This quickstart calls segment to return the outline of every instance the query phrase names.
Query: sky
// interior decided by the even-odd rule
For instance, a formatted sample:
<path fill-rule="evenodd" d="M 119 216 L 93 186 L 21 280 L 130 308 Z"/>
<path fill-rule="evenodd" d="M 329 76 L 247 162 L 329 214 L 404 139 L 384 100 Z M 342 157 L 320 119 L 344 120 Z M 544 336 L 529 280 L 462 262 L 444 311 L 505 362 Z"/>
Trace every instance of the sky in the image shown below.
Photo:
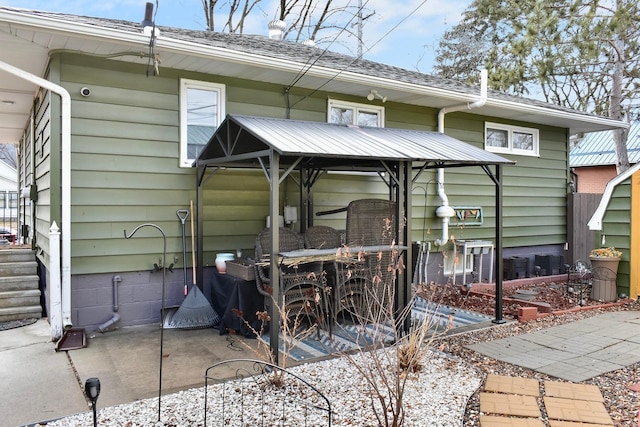
<path fill-rule="evenodd" d="M 472 0 L 361 0 L 367 9 L 375 11 L 373 19 L 364 26 L 365 51 L 364 58 L 370 60 L 426 73 L 431 73 L 439 38 L 449 29 L 459 21 L 464 10 Z M 141 22 L 144 17 L 146 0 L 0 0 L 0 5 L 14 7 Z M 206 28 L 205 19 L 201 0 L 158 0 L 158 7 L 156 11 L 156 25 L 201 30 Z M 260 9 L 249 23 L 245 33 L 262 34 L 267 35 L 267 23 L 274 18 L 277 0 L 261 0 Z M 329 49 L 346 53 L 341 46 L 333 45 Z"/>

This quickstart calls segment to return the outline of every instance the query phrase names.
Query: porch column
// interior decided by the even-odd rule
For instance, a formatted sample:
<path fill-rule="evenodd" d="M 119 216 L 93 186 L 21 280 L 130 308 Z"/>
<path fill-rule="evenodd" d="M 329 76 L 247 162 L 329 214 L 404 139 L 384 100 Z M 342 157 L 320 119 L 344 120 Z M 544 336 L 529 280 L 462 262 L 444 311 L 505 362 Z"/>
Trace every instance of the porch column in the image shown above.
<path fill-rule="evenodd" d="M 496 277 L 495 292 L 495 318 L 492 322 L 497 324 L 506 323 L 503 319 L 503 308 L 502 304 L 503 290 L 503 228 L 503 199 L 502 176 L 502 165 L 497 163 L 495 177 L 495 207 L 496 211 L 495 222 L 495 241 L 496 239 L 495 251 L 494 268 Z"/>
<path fill-rule="evenodd" d="M 404 270 L 397 275 L 397 313 L 402 313 L 408 305 L 411 298 L 410 277 L 413 271 L 412 258 L 412 248 L 410 232 L 412 228 L 412 214 L 411 210 L 412 200 L 412 183 L 411 162 L 400 162 L 398 169 L 398 184 L 400 187 L 398 193 L 398 199 L 396 205 L 396 229 L 402 232 L 398 234 L 397 245 L 405 245 L 407 248 L 404 254 Z M 411 319 L 409 314 L 405 319 L 403 327 L 405 332 L 409 331 Z"/>
<path fill-rule="evenodd" d="M 278 365 L 279 357 L 279 346 L 280 314 L 279 310 L 280 306 L 280 283 L 278 262 L 279 242 L 279 198 L 280 176 L 280 154 L 270 149 L 270 216 L 271 222 L 270 227 L 272 244 L 270 250 L 270 277 L 272 289 L 272 293 L 270 330 L 270 347 L 273 357 L 274 364 Z"/>

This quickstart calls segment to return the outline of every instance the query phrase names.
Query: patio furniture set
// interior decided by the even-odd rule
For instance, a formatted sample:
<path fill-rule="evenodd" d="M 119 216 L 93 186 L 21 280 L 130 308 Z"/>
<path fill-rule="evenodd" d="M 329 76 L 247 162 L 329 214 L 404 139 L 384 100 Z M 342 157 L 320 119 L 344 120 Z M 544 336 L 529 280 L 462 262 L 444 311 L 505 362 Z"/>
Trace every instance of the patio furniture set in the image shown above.
<path fill-rule="evenodd" d="M 364 199 L 351 202 L 347 208 L 346 229 L 343 233 L 329 226 L 312 226 L 300 234 L 288 228 L 279 227 L 278 261 L 280 281 L 280 308 L 290 318 L 303 316 L 320 325 L 327 325 L 330 332 L 332 324 L 342 318 L 349 317 L 355 320 L 366 315 L 371 297 L 380 293 L 392 278 L 393 268 L 388 268 L 394 261 L 394 250 L 402 248 L 393 246 L 396 234 L 394 222 L 395 212 L 395 202 L 378 199 Z M 269 268 L 271 241 L 271 230 L 267 227 L 257 235 L 256 242 L 255 278 L 258 291 L 264 296 L 266 310 L 272 310 L 274 303 L 272 296 L 273 290 Z"/>

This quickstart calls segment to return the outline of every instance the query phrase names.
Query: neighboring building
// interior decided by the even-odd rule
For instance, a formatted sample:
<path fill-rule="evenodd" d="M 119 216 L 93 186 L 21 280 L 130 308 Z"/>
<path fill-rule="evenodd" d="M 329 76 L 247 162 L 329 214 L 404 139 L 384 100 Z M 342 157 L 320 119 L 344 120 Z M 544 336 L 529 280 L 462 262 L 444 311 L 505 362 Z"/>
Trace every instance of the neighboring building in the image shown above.
<path fill-rule="evenodd" d="M 12 165 L 16 163 L 15 146 L 7 144 L 8 145 L 0 145 L 0 228 L 6 231 L 10 231 L 15 234 L 18 223 L 18 209 L 19 197 L 17 179 L 18 178 L 16 169 Z"/>
<path fill-rule="evenodd" d="M 193 161 L 227 114 L 442 132 L 465 143 L 517 162 L 504 168 L 501 191 L 504 197 L 502 226 L 504 256 L 562 255 L 567 238 L 567 190 L 569 186 L 569 134 L 611 130 L 625 125 L 620 122 L 541 102 L 490 91 L 484 100 L 478 87 L 262 36 L 201 32 L 162 27 L 154 44 L 137 23 L 0 7 L 0 96 L 10 102 L 0 106 L 0 141 L 20 144 L 19 187 L 30 189 L 32 207 L 25 215 L 50 294 L 58 278 L 51 277 L 52 253 L 50 229 L 54 223 L 62 233 L 61 277 L 63 322 L 92 329 L 112 318 L 113 290 L 118 289 L 121 326 L 159 321 L 163 276 L 155 271 L 163 256 L 163 241 L 157 233 L 146 231 L 127 241 L 122 236 L 144 222 L 158 225 L 166 234 L 167 264 L 173 264 L 173 273 L 167 273 L 167 300 L 170 305 L 182 302 L 182 268 L 191 262 L 182 259 L 181 225 L 175 213 L 196 198 L 197 181 Z M 493 240 L 496 214 L 494 182 L 478 167 L 447 169 L 442 188 L 455 212 L 447 233 L 444 221 L 435 214 L 440 202 L 436 170 L 427 168 L 413 184 L 412 241 L 432 241 L 428 279 L 447 282 L 454 267 L 447 267 L 451 245 L 434 246 L 442 233 L 458 240 Z M 256 234 L 264 228 L 269 209 L 269 187 L 258 164 L 258 169 L 220 170 L 203 185 L 204 266 L 213 266 L 216 252 L 252 253 Z M 377 174 L 322 174 L 313 188 L 313 213 L 343 208 L 354 198 L 389 198 L 388 189 Z M 298 201 L 288 197 L 301 180 L 294 174 L 283 182 L 282 205 L 297 205 Z M 316 218 L 316 223 L 344 229 L 344 214 Z"/>
<path fill-rule="evenodd" d="M 617 158 L 614 147 L 612 130 L 585 134 L 572 145 L 570 153 L 570 165 L 574 178 L 573 184 L 576 192 L 602 194 L 607 183 L 617 175 Z M 628 158 L 631 165 L 637 164 L 640 159 L 640 122 L 636 121 L 631 124 L 627 141 Z"/>
<path fill-rule="evenodd" d="M 589 229 L 596 233 L 598 242 L 605 246 L 612 246 L 621 251 L 622 255 L 617 274 L 617 288 L 618 294 L 625 294 L 634 299 L 640 298 L 640 162 L 633 166 L 608 182 L 599 205 L 595 212 L 588 222 Z"/>

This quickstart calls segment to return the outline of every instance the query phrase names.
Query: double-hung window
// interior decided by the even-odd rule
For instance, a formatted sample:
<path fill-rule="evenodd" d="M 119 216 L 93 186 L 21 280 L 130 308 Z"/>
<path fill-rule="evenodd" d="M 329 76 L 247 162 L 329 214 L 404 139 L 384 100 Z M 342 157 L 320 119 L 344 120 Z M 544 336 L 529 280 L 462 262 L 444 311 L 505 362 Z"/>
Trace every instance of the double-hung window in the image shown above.
<path fill-rule="evenodd" d="M 335 100 L 330 99 L 328 105 L 328 123 L 347 124 L 371 127 L 384 127 L 384 107 L 380 106 L 361 104 Z"/>
<path fill-rule="evenodd" d="M 193 163 L 225 117 L 225 86 L 209 82 L 181 79 L 180 84 L 180 167 L 190 167 Z"/>
<path fill-rule="evenodd" d="M 539 133 L 538 129 L 520 127 L 487 122 L 485 125 L 485 150 L 493 152 L 514 154 L 530 156 L 539 156 Z"/>

